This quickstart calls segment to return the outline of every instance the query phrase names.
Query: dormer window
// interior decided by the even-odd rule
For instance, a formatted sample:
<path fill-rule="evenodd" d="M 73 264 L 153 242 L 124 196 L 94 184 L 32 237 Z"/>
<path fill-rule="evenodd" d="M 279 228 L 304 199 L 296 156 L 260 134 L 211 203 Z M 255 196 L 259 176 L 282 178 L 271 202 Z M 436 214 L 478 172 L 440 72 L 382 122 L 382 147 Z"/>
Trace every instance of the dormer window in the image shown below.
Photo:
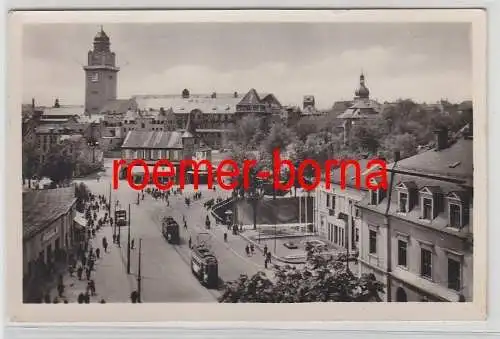
<path fill-rule="evenodd" d="M 465 225 L 468 224 L 469 212 L 467 200 L 467 196 L 465 192 L 460 192 L 456 191 L 451 193 L 447 196 L 448 200 L 448 218 L 449 226 L 453 228 L 460 229 Z"/>
<path fill-rule="evenodd" d="M 417 187 L 415 183 L 411 181 L 407 182 L 402 182 L 395 187 L 398 191 L 398 211 L 402 213 L 407 213 L 411 211 L 415 205 L 417 197 Z"/>
<path fill-rule="evenodd" d="M 442 206 L 443 206 L 442 202 L 443 198 L 440 187 L 434 186 L 426 186 L 420 190 L 421 212 L 421 218 L 425 220 L 431 221 L 436 218 L 439 213 L 442 212 Z"/>
<path fill-rule="evenodd" d="M 409 207 L 408 205 L 409 201 L 408 197 L 408 193 L 404 192 L 399 192 L 399 212 L 403 213 L 407 213 L 409 211 Z"/>

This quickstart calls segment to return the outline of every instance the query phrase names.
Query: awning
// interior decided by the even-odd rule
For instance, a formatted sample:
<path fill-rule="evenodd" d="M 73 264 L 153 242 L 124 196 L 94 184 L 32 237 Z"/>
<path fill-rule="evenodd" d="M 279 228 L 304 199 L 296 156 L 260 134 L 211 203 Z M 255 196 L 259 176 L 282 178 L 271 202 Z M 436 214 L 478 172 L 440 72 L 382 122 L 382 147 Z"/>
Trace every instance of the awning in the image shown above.
<path fill-rule="evenodd" d="M 83 229 L 87 228 L 87 220 L 82 216 L 84 215 L 76 215 L 73 220 L 75 222 L 75 226 L 78 228 Z"/>

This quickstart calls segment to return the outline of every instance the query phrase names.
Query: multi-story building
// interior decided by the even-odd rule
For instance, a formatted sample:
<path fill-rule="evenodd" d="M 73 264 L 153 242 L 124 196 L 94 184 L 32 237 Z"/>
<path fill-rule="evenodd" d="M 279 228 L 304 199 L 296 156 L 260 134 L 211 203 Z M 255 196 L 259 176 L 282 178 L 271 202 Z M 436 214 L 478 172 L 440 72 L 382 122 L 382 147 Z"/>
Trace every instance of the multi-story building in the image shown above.
<path fill-rule="evenodd" d="M 141 159 L 145 161 L 148 167 L 150 181 L 152 181 L 152 175 L 155 164 L 160 160 L 167 160 L 174 166 L 175 174 L 175 182 L 179 182 L 180 168 L 180 161 L 186 159 L 190 159 L 198 161 L 204 159 L 211 160 L 211 154 L 210 149 L 197 142 L 195 136 L 188 130 L 183 132 L 175 131 L 133 131 L 128 132 L 122 147 L 122 158 L 127 162 L 120 169 L 120 178 L 125 178 L 127 174 L 128 166 L 131 160 Z M 144 176 L 144 168 L 137 166 L 132 169 L 135 180 L 140 182 Z M 190 181 L 189 169 L 186 168 L 185 179 Z M 200 171 L 200 174 L 205 175 L 204 171 Z"/>
<path fill-rule="evenodd" d="M 360 253 L 359 260 L 362 273 L 374 273 L 376 277 L 387 285 L 386 297 L 387 301 L 471 301 L 473 289 L 473 230 L 472 226 L 473 194 L 473 151 L 472 129 L 464 128 L 459 135 L 450 139 L 446 130 L 436 132 L 435 148 L 386 166 L 388 167 L 389 190 L 370 191 L 369 195 L 358 204 L 361 212 Z"/>
<path fill-rule="evenodd" d="M 256 115 L 263 118 L 270 122 L 273 115 L 281 116 L 282 107 L 281 103 L 277 99 L 272 93 L 263 93 L 259 96 L 256 90 L 252 88 L 236 105 L 236 118 L 240 118 L 247 115 Z"/>
<path fill-rule="evenodd" d="M 362 200 L 369 192 L 364 185 L 365 176 L 369 173 L 365 170 L 369 160 L 358 160 L 360 186 L 356 187 L 356 174 L 357 168 L 353 165 L 345 166 L 345 174 L 340 167 L 332 170 L 330 180 L 330 186 L 328 189 L 324 178 L 316 189 L 314 198 L 315 204 L 315 216 L 314 220 L 319 237 L 320 236 L 332 243 L 339 249 L 343 249 L 353 254 L 359 251 L 359 247 L 360 231 L 361 223 L 359 210 L 356 204 Z M 345 187 L 342 189 L 342 177 L 344 177 L 345 183 Z"/>
<path fill-rule="evenodd" d="M 50 272 L 54 272 L 55 265 L 65 262 L 66 256 L 71 252 L 74 242 L 74 228 L 75 206 L 76 200 L 74 187 L 43 190 L 34 190 L 23 193 L 23 281 L 24 291 L 23 300 L 28 301 L 40 300 L 42 296 L 36 287 L 41 287 L 43 282 L 50 277 Z"/>
<path fill-rule="evenodd" d="M 74 134 L 70 135 L 61 135 L 59 142 L 63 147 L 61 151 L 70 156 L 75 164 L 73 176 L 78 176 L 85 175 L 102 168 L 104 163 L 104 157 L 103 152 L 99 146 L 92 144 L 92 140 L 80 134 Z"/>

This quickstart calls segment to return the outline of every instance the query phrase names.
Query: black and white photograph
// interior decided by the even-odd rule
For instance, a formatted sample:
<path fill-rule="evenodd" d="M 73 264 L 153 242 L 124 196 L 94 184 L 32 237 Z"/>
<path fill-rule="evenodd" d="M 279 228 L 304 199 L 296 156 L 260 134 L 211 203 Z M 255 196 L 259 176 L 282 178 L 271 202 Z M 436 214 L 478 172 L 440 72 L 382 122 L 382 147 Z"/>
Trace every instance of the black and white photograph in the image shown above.
<path fill-rule="evenodd" d="M 486 125 L 476 99 L 478 92 L 474 63 L 474 31 L 472 21 L 333 20 L 197 21 L 129 21 L 101 15 L 102 20 L 24 22 L 19 25 L 19 100 L 9 118 L 19 120 L 21 146 L 17 187 L 22 191 L 22 215 L 18 223 L 15 273 L 22 271 L 22 304 L 279 303 L 366 303 L 371 304 L 474 303 L 483 287 L 475 286 L 477 271 L 477 241 L 485 242 L 485 219 L 478 217 L 478 194 L 478 166 L 484 167 L 484 153 L 474 145 Z"/>

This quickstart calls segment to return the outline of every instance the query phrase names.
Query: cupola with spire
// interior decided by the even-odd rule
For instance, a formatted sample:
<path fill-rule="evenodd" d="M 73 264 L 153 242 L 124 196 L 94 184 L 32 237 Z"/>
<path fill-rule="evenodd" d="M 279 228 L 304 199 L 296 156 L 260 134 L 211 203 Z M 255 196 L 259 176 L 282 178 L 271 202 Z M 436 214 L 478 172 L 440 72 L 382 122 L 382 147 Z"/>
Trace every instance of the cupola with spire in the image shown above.
<path fill-rule="evenodd" d="M 103 29 L 103 28 L 102 24 L 99 30 L 94 38 L 94 50 L 97 51 L 110 51 L 110 39 Z"/>
<path fill-rule="evenodd" d="M 355 94 L 356 97 L 361 98 L 369 98 L 369 89 L 366 87 L 365 82 L 365 77 L 363 73 L 361 73 L 360 78 L 360 84 L 358 89 L 356 89 Z"/>

